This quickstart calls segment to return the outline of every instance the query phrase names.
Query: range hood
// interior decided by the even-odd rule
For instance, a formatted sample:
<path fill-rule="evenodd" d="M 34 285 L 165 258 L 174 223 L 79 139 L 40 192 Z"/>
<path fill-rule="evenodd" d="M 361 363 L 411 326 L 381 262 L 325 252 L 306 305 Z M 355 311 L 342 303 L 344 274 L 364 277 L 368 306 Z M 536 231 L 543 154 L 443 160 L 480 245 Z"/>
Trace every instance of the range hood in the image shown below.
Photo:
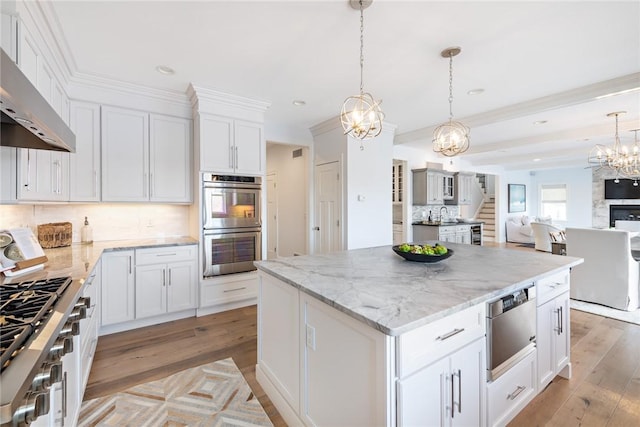
<path fill-rule="evenodd" d="M 71 152 L 75 152 L 75 135 L 17 66 L 4 50 L 0 49 L 0 94 L 1 126 L 0 142 L 1 146 Z"/>

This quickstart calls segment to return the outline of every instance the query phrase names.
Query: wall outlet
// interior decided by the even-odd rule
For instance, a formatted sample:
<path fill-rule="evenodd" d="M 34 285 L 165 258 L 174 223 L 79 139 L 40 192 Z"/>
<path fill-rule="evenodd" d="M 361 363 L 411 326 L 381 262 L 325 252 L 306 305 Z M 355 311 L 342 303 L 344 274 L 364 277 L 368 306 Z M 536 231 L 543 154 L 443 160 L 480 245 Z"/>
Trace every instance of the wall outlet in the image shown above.
<path fill-rule="evenodd" d="M 307 324 L 306 327 L 306 344 L 308 348 L 315 351 L 316 347 L 315 338 L 315 328 Z"/>

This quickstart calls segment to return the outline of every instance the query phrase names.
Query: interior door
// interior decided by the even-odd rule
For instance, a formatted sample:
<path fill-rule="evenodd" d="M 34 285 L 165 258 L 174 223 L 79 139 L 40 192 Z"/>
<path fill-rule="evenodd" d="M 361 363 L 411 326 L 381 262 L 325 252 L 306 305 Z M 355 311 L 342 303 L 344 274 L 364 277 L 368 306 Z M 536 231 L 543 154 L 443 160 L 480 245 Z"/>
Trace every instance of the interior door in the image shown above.
<path fill-rule="evenodd" d="M 314 253 L 325 253 L 342 250 L 342 239 L 343 231 L 341 215 L 341 179 L 338 161 L 315 166 L 315 213 L 314 240 Z"/>
<path fill-rule="evenodd" d="M 276 173 L 270 173 L 267 177 L 266 193 L 267 203 L 267 259 L 273 259 L 277 258 L 278 230 L 278 221 L 277 217 L 278 211 L 277 198 L 277 184 L 276 186 L 277 178 Z"/>

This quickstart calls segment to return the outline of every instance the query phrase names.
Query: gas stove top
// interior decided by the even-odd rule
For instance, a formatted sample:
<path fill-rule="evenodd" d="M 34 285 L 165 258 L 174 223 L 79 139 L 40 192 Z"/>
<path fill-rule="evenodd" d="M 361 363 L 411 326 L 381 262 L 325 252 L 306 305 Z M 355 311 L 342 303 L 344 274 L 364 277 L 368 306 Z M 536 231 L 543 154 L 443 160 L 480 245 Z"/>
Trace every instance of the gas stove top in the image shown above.
<path fill-rule="evenodd" d="M 4 371 L 12 359 L 18 356 L 25 342 L 39 333 L 40 327 L 50 314 L 53 306 L 71 283 L 71 278 L 67 277 L 22 282 L 15 284 L 4 284 L 0 286 L 0 325 L 1 329 L 0 338 L 0 371 Z"/>
<path fill-rule="evenodd" d="M 68 277 L 60 277 L 11 283 L 0 284 L 0 369 L 1 373 L 0 402 L 0 422 L 1 426 L 28 424 L 48 411 L 49 387 L 54 383 L 61 380 L 57 377 L 61 370 L 61 358 L 67 353 L 73 351 L 73 337 L 79 333 L 79 320 L 86 316 L 86 308 L 91 303 L 84 299 L 78 300 L 83 284 Z M 45 370 L 47 381 L 40 381 Z"/>

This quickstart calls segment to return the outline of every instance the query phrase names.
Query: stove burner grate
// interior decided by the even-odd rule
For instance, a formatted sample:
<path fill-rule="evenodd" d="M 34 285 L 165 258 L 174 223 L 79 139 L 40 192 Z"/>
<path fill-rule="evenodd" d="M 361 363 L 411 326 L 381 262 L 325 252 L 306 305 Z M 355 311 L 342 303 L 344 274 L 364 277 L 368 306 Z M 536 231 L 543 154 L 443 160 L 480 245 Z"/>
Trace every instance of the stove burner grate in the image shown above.
<path fill-rule="evenodd" d="M 0 316 L 0 370 L 3 370 L 16 351 L 20 349 L 32 332 L 33 327 L 29 324 L 16 319 L 10 316 Z"/>

